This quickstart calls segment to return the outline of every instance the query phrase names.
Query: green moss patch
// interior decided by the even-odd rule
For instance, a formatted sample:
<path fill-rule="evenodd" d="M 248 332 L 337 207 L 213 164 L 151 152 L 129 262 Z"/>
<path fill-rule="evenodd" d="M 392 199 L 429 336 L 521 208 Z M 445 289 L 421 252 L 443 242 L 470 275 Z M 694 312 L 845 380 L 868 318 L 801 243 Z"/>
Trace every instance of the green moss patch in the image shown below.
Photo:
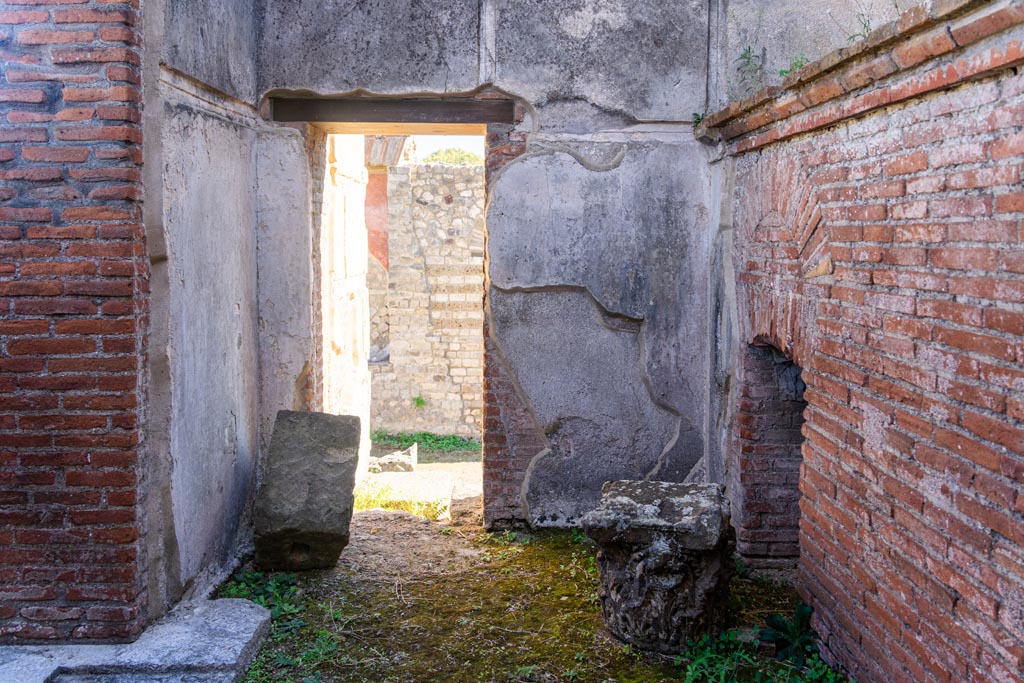
<path fill-rule="evenodd" d="M 296 602 L 299 606 L 275 618 L 272 635 L 246 678 L 247 683 L 322 683 L 326 682 L 449 683 L 649 683 L 664 681 L 720 681 L 721 666 L 711 678 L 703 675 L 685 658 L 644 654 L 612 638 L 603 628 L 597 594 L 598 582 L 594 547 L 578 532 L 511 532 L 492 534 L 437 523 L 436 533 L 461 537 L 475 554 L 455 569 L 434 574 L 420 572 L 375 574 L 349 567 L 298 575 Z M 784 613 L 797 600 L 793 591 L 782 583 L 746 581 L 731 602 L 738 626 L 755 619 L 763 610 L 779 606 Z M 759 651 L 755 642 L 738 646 L 755 664 L 739 666 L 725 681 L 799 681 L 803 678 L 767 677 L 765 672 L 781 669 Z M 710 641 L 690 654 L 692 659 L 711 654 L 718 641 Z"/>

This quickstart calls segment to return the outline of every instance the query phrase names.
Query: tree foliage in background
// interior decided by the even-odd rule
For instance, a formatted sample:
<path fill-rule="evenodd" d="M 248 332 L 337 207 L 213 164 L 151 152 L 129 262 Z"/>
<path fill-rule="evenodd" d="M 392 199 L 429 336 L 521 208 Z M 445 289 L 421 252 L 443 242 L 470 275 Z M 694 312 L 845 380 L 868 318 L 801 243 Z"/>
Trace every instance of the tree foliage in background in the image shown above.
<path fill-rule="evenodd" d="M 433 163 L 453 165 L 480 166 L 484 164 L 484 159 L 479 155 L 460 148 L 446 148 L 434 152 L 428 156 L 422 161 L 425 163 Z"/>

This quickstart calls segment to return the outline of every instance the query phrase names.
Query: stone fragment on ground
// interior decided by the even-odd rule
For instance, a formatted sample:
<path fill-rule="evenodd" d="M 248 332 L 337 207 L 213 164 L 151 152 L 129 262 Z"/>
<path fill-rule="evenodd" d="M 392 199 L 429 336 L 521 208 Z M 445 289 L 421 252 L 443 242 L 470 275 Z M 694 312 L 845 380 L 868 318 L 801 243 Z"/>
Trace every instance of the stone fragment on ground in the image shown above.
<path fill-rule="evenodd" d="M 255 528 L 255 564 L 261 568 L 294 571 L 333 567 L 348 541 L 360 441 L 360 421 L 358 417 L 309 412 L 280 411 L 276 418 L 262 487 L 257 496 Z"/>
<path fill-rule="evenodd" d="M 391 472 L 412 472 L 416 470 L 418 458 L 418 443 L 413 443 L 410 447 L 402 450 L 398 450 L 378 457 L 371 455 L 368 468 L 370 473 Z"/>
<path fill-rule="evenodd" d="M 269 631 L 270 621 L 269 611 L 247 600 L 224 599 L 180 606 L 145 631 L 135 643 L 116 645 L 0 646 L 0 680 L 4 683 L 235 683 L 242 680 Z"/>
<path fill-rule="evenodd" d="M 730 525 L 730 508 L 722 487 L 716 484 L 685 484 L 645 481 L 614 481 L 604 484 L 600 505 L 581 519 L 582 527 L 599 546 L 600 596 L 604 621 L 614 636 L 643 649 L 676 655 L 705 633 L 715 633 L 726 625 L 729 584 L 733 570 L 734 533 Z"/>

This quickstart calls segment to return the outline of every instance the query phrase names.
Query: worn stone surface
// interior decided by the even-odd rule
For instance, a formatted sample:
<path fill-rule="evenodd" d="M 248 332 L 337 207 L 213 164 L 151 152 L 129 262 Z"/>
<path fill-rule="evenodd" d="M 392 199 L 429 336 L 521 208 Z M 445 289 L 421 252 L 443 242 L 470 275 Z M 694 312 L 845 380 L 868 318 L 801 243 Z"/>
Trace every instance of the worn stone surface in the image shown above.
<path fill-rule="evenodd" d="M 412 472 L 416 470 L 418 457 L 418 445 L 414 442 L 409 448 L 389 453 L 379 457 L 371 457 L 369 468 L 370 473 L 391 472 Z"/>
<path fill-rule="evenodd" d="M 348 540 L 353 501 L 353 492 L 361 439 L 359 418 L 308 412 L 280 411 L 276 419 L 262 487 L 257 497 L 255 532 L 256 563 L 263 568 L 295 570 L 333 567 Z"/>
<path fill-rule="evenodd" d="M 267 610 L 247 600 L 227 599 L 182 605 L 145 631 L 135 643 L 124 645 L 0 646 L 0 679 L 6 683 L 232 683 L 242 680 L 269 630 L 270 616 Z"/>
<path fill-rule="evenodd" d="M 609 630 L 618 637 L 641 648 L 675 655 L 684 650 L 687 643 L 705 633 L 714 633 L 725 625 L 728 606 L 728 587 L 733 568 L 734 535 L 730 525 L 730 508 L 722 487 L 715 484 L 682 484 L 654 481 L 609 481 L 604 485 L 600 505 L 581 519 L 581 526 L 598 545 L 602 613 Z"/>
<path fill-rule="evenodd" d="M 594 106 L 595 110 L 630 119 L 668 121 L 689 120 L 693 111 L 704 111 L 708 29 L 707 3 L 702 0 L 663 2 L 659 0 L 570 0 L 566 2 L 548 2 L 544 0 L 497 0 L 496 5 L 495 84 L 536 104 L 582 101 Z M 593 116 L 577 112 L 562 112 L 557 118 Z"/>
<path fill-rule="evenodd" d="M 256 196 L 257 220 L 255 228 L 259 274 L 257 294 L 260 330 L 260 434 L 263 453 L 269 447 L 275 419 L 279 410 L 300 410 L 304 407 L 305 375 L 310 372 L 311 350 L 315 338 L 313 317 L 313 236 L 309 222 L 297 223 L 294 216 L 310 214 L 310 181 L 307 156 L 302 135 L 291 129 L 265 129 L 260 131 L 256 152 Z"/>
<path fill-rule="evenodd" d="M 231 115 L 215 104 L 179 89 L 165 88 L 162 131 L 162 220 L 167 251 L 167 290 L 155 289 L 153 295 L 166 316 L 166 343 L 153 349 L 155 355 L 166 353 L 168 374 L 160 379 L 167 402 L 154 403 L 154 420 L 146 425 L 148 434 L 165 430 L 169 441 L 171 509 L 177 557 L 170 553 L 165 561 L 178 563 L 173 572 L 181 584 L 202 584 L 225 563 L 236 543 L 254 489 L 258 451 L 258 337 L 256 299 L 257 273 L 253 155 L 257 136 L 250 122 Z"/>
<path fill-rule="evenodd" d="M 488 217 L 490 291 L 488 302 L 492 337 L 549 447 L 536 453 L 523 490 L 531 524 L 567 525 L 596 505 L 603 482 L 619 478 L 683 480 L 701 455 L 706 369 L 704 326 L 707 313 L 705 264 L 710 246 L 705 179 L 688 171 L 704 157 L 695 144 L 581 144 L 569 149 L 585 162 L 563 152 L 530 154 L 505 169 L 493 191 Z"/>
<path fill-rule="evenodd" d="M 263 17 L 261 49 L 259 58 L 261 92 L 278 88 L 309 89 L 322 93 L 340 93 L 361 88 L 382 93 L 448 92 L 469 91 L 478 85 L 478 39 L 480 11 L 477 0 L 455 0 L 440 2 L 425 0 L 292 0 L 288 2 L 259 0 Z"/>
<path fill-rule="evenodd" d="M 252 103 L 256 96 L 256 56 L 257 22 L 256 3 L 251 0 L 165 0 L 163 61 L 169 66 L 230 96 Z"/>

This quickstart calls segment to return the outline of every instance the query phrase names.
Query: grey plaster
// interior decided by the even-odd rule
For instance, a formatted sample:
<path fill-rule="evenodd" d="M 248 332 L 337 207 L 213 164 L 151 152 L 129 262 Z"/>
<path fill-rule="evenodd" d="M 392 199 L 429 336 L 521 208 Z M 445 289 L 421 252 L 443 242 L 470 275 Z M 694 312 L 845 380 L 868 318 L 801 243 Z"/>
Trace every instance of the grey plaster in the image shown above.
<path fill-rule="evenodd" d="M 308 218 L 311 211 L 311 186 L 309 164 L 303 138 L 296 130 L 267 128 L 260 131 L 256 148 L 257 214 L 256 234 L 258 270 L 260 420 L 261 451 L 266 453 L 278 410 L 302 410 L 305 375 L 310 371 L 309 363 L 314 342 L 313 318 L 313 283 L 314 279 L 312 227 Z"/>
<path fill-rule="evenodd" d="M 145 631 L 135 643 L 124 645 L 0 646 L 0 679 L 6 683 L 232 683 L 242 680 L 269 631 L 270 616 L 267 610 L 246 600 L 228 599 L 182 605 Z"/>
<path fill-rule="evenodd" d="M 494 186 L 488 214 L 490 302 L 493 336 L 552 447 L 533 462 L 524 488 L 531 524 L 569 524 L 596 504 L 603 481 L 626 478 L 683 481 L 702 455 L 706 392 L 707 266 L 712 235 L 708 222 L 709 191 L 706 176 L 692 171 L 707 162 L 697 143 L 646 143 L 627 140 L 621 143 L 558 143 L 558 152 L 535 152 L 508 167 Z"/>
<path fill-rule="evenodd" d="M 709 294 L 708 359 L 709 377 L 705 433 L 707 437 L 702 480 L 724 484 L 726 473 L 726 459 L 736 387 L 733 381 L 737 361 L 738 341 L 735 283 L 733 260 L 732 202 L 734 182 L 734 163 L 731 158 L 723 158 L 710 165 L 713 194 L 718 200 L 713 205 L 713 221 L 718 227 L 708 271 L 709 275 Z"/>
<path fill-rule="evenodd" d="M 260 51 L 261 93 L 276 89 L 306 89 L 325 94 L 342 93 L 362 88 L 381 93 L 452 92 L 469 91 L 478 86 L 478 55 L 479 9 L 478 0 L 275 0 L 260 0 L 263 21 Z"/>
<path fill-rule="evenodd" d="M 642 320 L 644 380 L 655 402 L 702 424 L 704 387 L 707 266 L 713 234 L 708 223 L 709 189 L 707 175 L 699 170 L 706 164 L 705 150 L 693 141 L 653 143 L 641 142 L 574 144 L 590 166 L 614 165 L 609 171 L 589 171 L 571 155 L 563 153 L 534 153 L 509 166 L 494 185 L 488 212 L 489 280 L 501 289 L 532 289 L 565 285 L 584 287 L 611 314 Z"/>
<path fill-rule="evenodd" d="M 144 436 L 140 449 L 141 476 L 138 499 L 147 530 L 142 540 L 146 565 L 147 597 L 146 604 L 149 618 L 159 618 L 182 595 L 177 540 L 174 530 L 170 488 L 172 465 L 170 446 L 171 381 L 168 352 L 170 283 L 163 220 L 162 132 L 164 111 L 159 50 L 143 50 L 143 133 L 146 143 L 143 147 L 143 186 L 145 191 L 143 217 L 146 233 L 146 249 L 150 270 L 150 301 L 148 363 L 143 369 L 148 387 L 149 404 L 147 417 L 142 424 Z M 143 7 L 144 45 L 160 44 L 164 37 L 165 0 L 152 0 Z"/>
<path fill-rule="evenodd" d="M 256 96 L 256 51 L 257 17 L 254 0 L 170 0 L 166 5 L 166 29 L 163 51 L 163 61 L 169 66 L 230 96 L 252 103 Z"/>
<path fill-rule="evenodd" d="M 539 527 L 571 524 L 598 503 L 603 482 L 624 477 L 642 478 L 656 467 L 664 451 L 682 459 L 691 454 L 674 452 L 681 417 L 655 404 L 644 386 L 639 322 L 607 315 L 585 291 L 560 289 L 523 292 L 490 290 L 493 332 L 505 355 L 513 363 L 517 379 L 550 446 L 534 459 L 524 494 L 530 522 Z"/>
<path fill-rule="evenodd" d="M 495 84 L 536 104 L 581 100 L 599 109 L 646 121 L 689 121 L 693 111 L 704 111 L 705 99 L 708 27 L 707 0 L 568 0 L 560 3 L 543 0 L 496 0 Z"/>
<path fill-rule="evenodd" d="M 255 196 L 254 155 L 255 131 L 243 123 L 230 120 L 223 113 L 201 108 L 196 100 L 177 95 L 165 100 L 163 138 L 164 226 L 169 257 L 168 268 L 169 291 L 167 352 L 171 387 L 170 407 L 171 498 L 179 555 L 180 582 L 209 583 L 204 574 L 218 571 L 233 550 L 253 492 L 258 454 Z"/>

